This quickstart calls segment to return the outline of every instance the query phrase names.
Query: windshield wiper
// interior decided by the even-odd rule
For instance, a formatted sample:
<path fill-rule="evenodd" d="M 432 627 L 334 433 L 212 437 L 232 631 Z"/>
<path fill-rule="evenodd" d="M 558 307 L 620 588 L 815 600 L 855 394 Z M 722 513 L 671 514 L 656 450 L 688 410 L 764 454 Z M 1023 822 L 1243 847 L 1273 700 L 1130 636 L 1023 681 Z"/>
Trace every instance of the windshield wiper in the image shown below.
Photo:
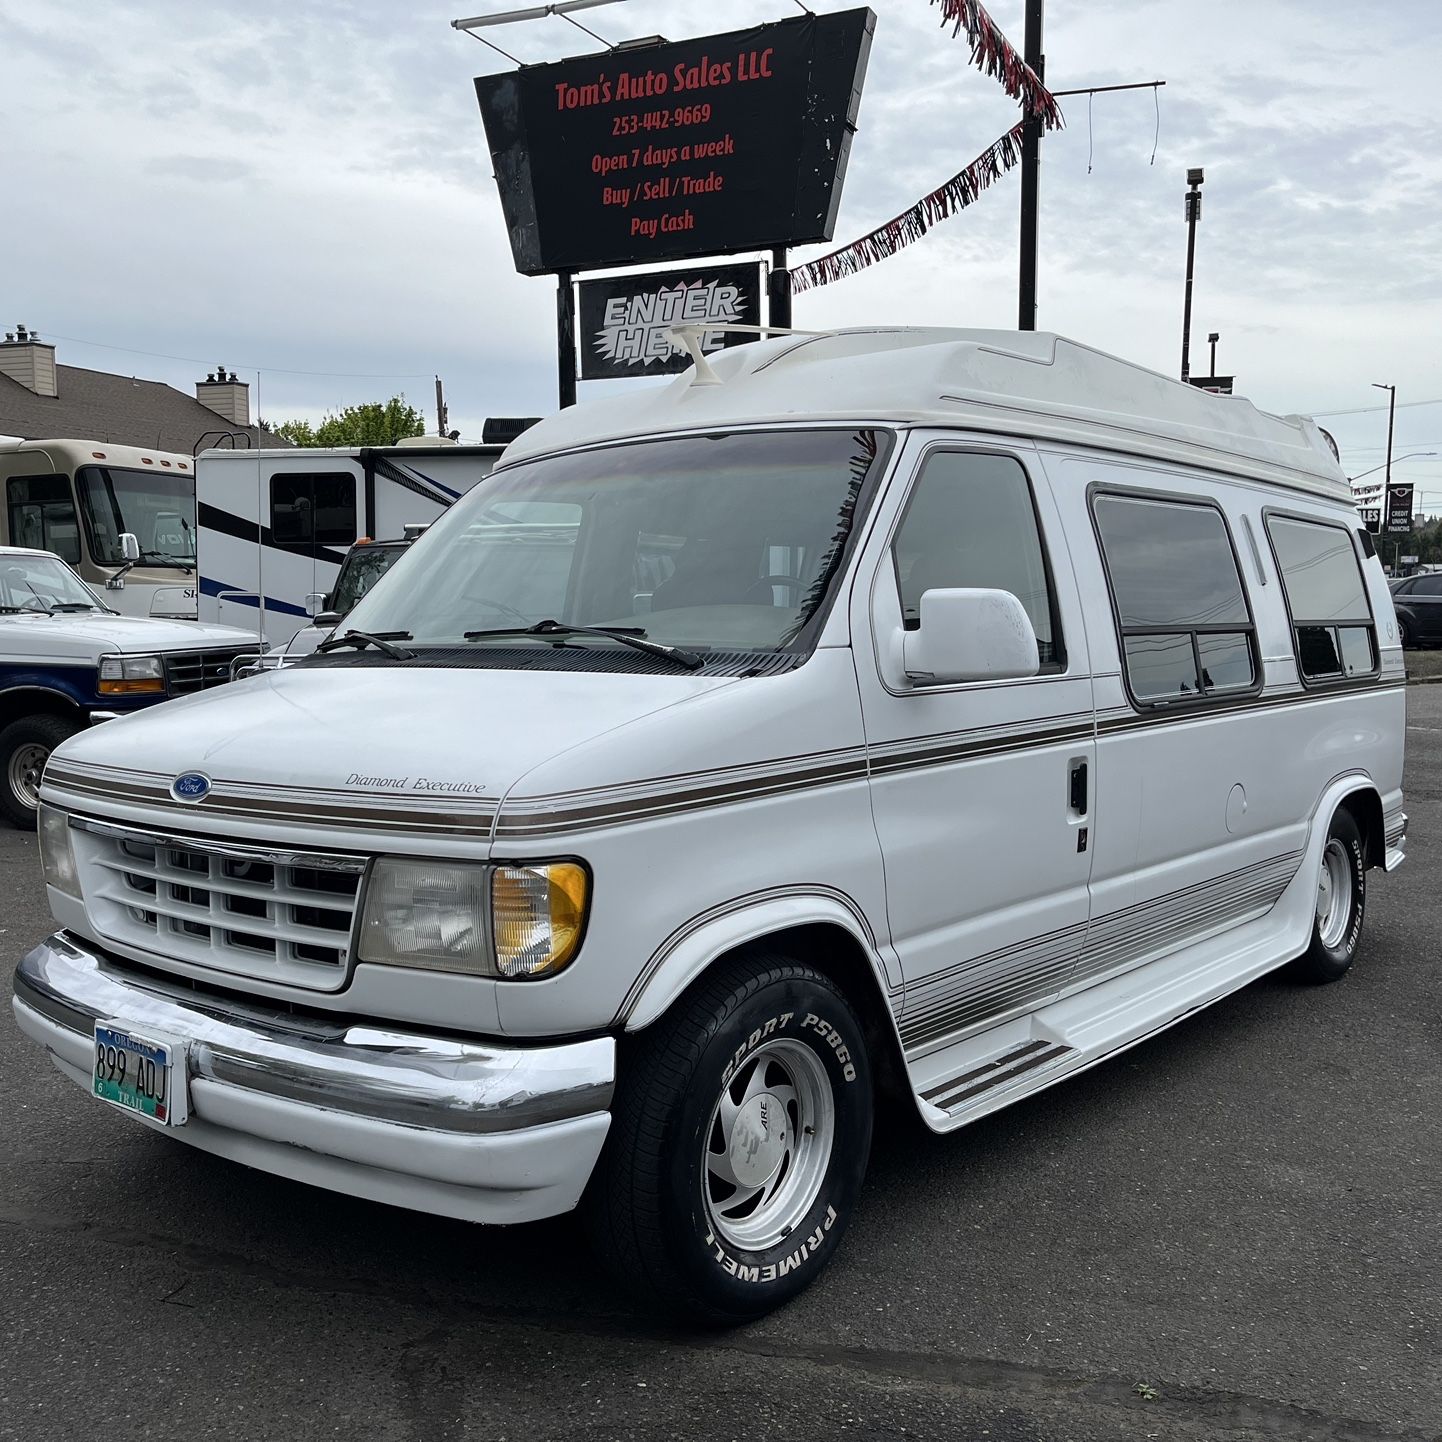
<path fill-rule="evenodd" d="M 181 569 L 188 574 L 194 574 L 194 563 L 186 558 L 176 557 L 161 551 L 150 549 L 141 549 L 140 554 L 142 560 L 149 559 Z"/>
<path fill-rule="evenodd" d="M 87 612 L 99 609 L 94 603 L 74 602 L 58 602 L 48 607 L 50 614 L 86 611 Z"/>
<path fill-rule="evenodd" d="M 316 647 L 316 653 L 324 653 L 344 647 L 354 647 L 360 650 L 373 647 L 391 659 L 403 661 L 416 659 L 414 652 L 391 643 L 396 640 L 409 640 L 412 634 L 407 631 L 399 631 L 380 633 L 367 633 L 351 630 L 342 635 L 329 638 Z"/>
<path fill-rule="evenodd" d="M 704 658 L 694 652 L 648 640 L 644 629 L 628 627 L 604 627 L 566 624 L 552 619 L 544 619 L 530 626 L 521 628 L 499 628 L 465 632 L 463 638 L 467 641 L 496 637 L 529 635 L 562 638 L 568 635 L 592 635 L 611 639 L 645 653 L 662 657 L 690 670 L 699 669 L 704 663 Z"/>

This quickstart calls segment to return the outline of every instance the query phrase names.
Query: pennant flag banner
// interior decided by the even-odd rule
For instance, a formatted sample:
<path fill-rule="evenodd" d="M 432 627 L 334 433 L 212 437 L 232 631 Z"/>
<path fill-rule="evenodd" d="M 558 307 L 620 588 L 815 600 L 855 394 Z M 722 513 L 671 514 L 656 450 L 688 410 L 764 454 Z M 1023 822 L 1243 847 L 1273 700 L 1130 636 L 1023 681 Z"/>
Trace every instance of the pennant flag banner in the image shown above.
<path fill-rule="evenodd" d="M 1044 131 L 1060 128 L 1064 123 L 1059 105 L 1032 68 L 1026 64 L 978 0 L 928 0 L 941 8 L 943 25 L 950 24 L 954 38 L 964 31 L 971 48 L 971 62 L 982 72 L 998 80 L 1008 94 L 1021 103 L 1025 119 L 1000 138 L 958 174 L 898 216 L 845 247 L 791 270 L 793 291 L 800 292 L 844 278 L 894 254 L 924 236 L 932 226 L 971 204 L 983 190 L 1021 161 L 1023 132 L 1027 121 L 1035 121 Z"/>
<path fill-rule="evenodd" d="M 800 292 L 849 276 L 889 256 L 924 236 L 933 225 L 971 204 L 983 190 L 1021 161 L 1023 121 L 1009 131 L 962 171 L 900 215 L 846 247 L 791 270 L 793 291 Z"/>
<path fill-rule="evenodd" d="M 1040 121 L 1045 130 L 1061 128 L 1063 119 L 1057 102 L 1036 74 L 1016 51 L 982 5 L 975 0 L 929 0 L 941 7 L 944 24 L 953 25 L 953 38 L 965 30 L 971 49 L 971 62 L 985 74 L 999 81 L 1008 95 L 1020 101 L 1028 118 Z"/>

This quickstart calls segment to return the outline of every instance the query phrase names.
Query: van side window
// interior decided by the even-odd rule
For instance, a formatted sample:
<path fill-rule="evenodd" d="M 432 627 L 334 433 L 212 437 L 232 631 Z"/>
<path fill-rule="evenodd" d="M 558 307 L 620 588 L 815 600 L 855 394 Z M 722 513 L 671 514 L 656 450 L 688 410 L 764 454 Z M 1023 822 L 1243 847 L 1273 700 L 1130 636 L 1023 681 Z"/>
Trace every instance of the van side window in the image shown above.
<path fill-rule="evenodd" d="M 1371 674 L 1378 668 L 1375 630 L 1358 559 L 1349 530 L 1341 526 L 1270 514 L 1266 523 L 1282 579 L 1293 628 L 1299 667 L 1304 680 L 1334 680 Z"/>
<path fill-rule="evenodd" d="M 1119 625 L 1129 688 L 1137 703 L 1190 702 L 1247 691 L 1257 682 L 1254 629 L 1233 546 L 1220 510 L 1208 503 L 1102 493 L 1094 500 L 1094 513 Z"/>
<path fill-rule="evenodd" d="M 309 551 L 314 545 L 350 547 L 356 538 L 356 481 L 350 473 L 306 473 L 289 472 L 272 474 L 270 490 L 270 527 L 273 542 L 278 548 Z"/>
<path fill-rule="evenodd" d="M 1042 671 L 1062 669 L 1065 658 L 1041 535 L 1027 473 L 1016 459 L 999 455 L 942 451 L 928 458 L 913 489 L 892 550 L 906 629 L 919 628 L 921 595 L 927 590 L 949 588 L 985 588 L 1009 591 L 1022 602 L 1036 634 Z"/>
<path fill-rule="evenodd" d="M 26 477 L 13 477 L 8 481 L 6 498 L 9 527 L 10 545 L 52 551 L 73 566 L 81 563 L 78 522 L 69 477 L 65 475 L 46 474 Z"/>

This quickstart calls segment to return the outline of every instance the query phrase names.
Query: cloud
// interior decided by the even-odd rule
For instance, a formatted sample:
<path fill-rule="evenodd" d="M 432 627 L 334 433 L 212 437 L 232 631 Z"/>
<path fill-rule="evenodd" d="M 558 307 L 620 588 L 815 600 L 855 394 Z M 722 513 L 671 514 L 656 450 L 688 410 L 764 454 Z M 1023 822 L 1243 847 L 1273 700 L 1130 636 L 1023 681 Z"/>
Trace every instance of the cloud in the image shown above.
<path fill-rule="evenodd" d="M 241 9 L 139 0 L 72 0 L 65 6 L 0 11 L 7 133 L 24 117 L 23 143 L 0 147 L 0 181 L 15 213 L 44 216 L 44 224 L 8 226 L 0 307 L 64 337 L 261 368 L 261 404 L 269 415 L 307 414 L 400 389 L 429 406 L 432 374 L 444 376 L 454 422 L 473 435 L 487 413 L 540 413 L 554 405 L 554 283 L 515 275 L 470 79 L 505 62 L 448 24 L 459 6 L 435 0 L 256 0 Z M 1219 362 L 1259 404 L 1284 411 L 1370 405 L 1370 380 L 1396 380 L 1400 396 L 1442 397 L 1439 220 L 1442 216 L 1441 96 L 1432 71 L 1442 45 L 1442 7 L 1410 3 L 1371 8 L 1361 35 L 1355 5 L 1337 0 L 1096 1 L 1051 10 L 1046 49 L 1054 88 L 1166 79 L 1164 90 L 1066 99 L 1067 129 L 1044 143 L 1040 324 L 1173 373 L 1180 351 L 1184 170 L 1207 168 L 1198 250 L 1194 355 L 1220 330 Z M 883 0 L 835 243 L 889 218 L 963 166 L 1015 120 L 1015 105 L 974 69 L 924 0 Z M 798 326 L 896 322 L 1014 326 L 1018 180 L 1014 174 L 902 255 L 797 301 Z M 608 40 L 659 32 L 673 38 L 780 17 L 782 0 L 733 0 L 719 13 L 692 0 L 632 0 L 584 17 Z M 140 358 L 62 341 L 61 360 L 148 373 L 188 389 L 199 372 L 192 362 Z M 583 51 L 593 44 L 559 19 L 509 29 L 501 42 L 529 61 Z M 1022 0 L 995 0 L 994 17 L 1020 43 Z M 1407 434 L 1442 433 L 1442 413 L 1406 412 Z M 1373 445 L 1374 416 L 1337 430 Z"/>

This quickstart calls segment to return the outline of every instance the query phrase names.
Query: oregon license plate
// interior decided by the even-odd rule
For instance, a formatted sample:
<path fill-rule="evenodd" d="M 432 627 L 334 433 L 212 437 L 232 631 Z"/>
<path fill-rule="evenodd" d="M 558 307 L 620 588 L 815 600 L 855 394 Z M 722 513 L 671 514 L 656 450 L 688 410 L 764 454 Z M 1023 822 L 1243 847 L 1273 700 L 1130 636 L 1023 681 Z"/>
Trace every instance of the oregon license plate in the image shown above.
<path fill-rule="evenodd" d="M 93 1092 L 99 1098 L 168 1126 L 181 1124 L 186 1118 L 184 1087 L 183 1049 L 172 1042 L 138 1036 L 116 1026 L 97 1022 L 94 1029 Z"/>

